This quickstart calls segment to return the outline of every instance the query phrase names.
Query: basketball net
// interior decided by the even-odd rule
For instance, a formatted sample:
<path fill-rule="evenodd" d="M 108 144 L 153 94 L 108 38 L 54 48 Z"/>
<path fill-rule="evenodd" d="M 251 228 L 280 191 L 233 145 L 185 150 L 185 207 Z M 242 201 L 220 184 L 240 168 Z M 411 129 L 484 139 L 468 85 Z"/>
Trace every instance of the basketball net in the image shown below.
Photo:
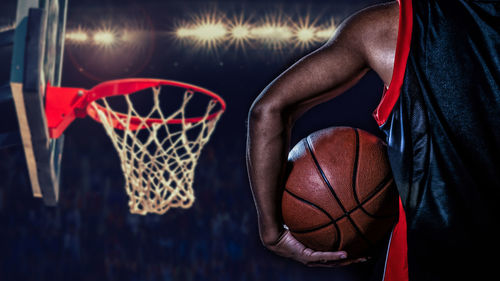
<path fill-rule="evenodd" d="M 153 94 L 153 107 L 148 114 L 141 116 L 134 107 L 129 95 L 120 96 L 125 100 L 128 109 L 126 113 L 117 113 L 110 106 L 106 97 L 100 99 L 89 104 L 96 110 L 98 116 L 120 157 L 122 170 L 125 178 L 125 188 L 129 198 L 130 213 L 145 215 L 149 213 L 163 214 L 173 207 L 189 208 L 195 200 L 193 189 L 194 171 L 202 149 L 209 139 L 221 114 L 217 114 L 213 119 L 208 117 L 218 102 L 212 99 L 208 104 L 204 115 L 194 121 L 185 117 L 185 110 L 194 93 L 190 90 L 185 90 L 182 103 L 179 109 L 167 115 L 161 110 L 160 103 L 161 86 L 152 88 Z M 153 117 L 164 121 L 156 123 L 147 122 Z M 130 124 L 132 119 L 135 124 Z"/>

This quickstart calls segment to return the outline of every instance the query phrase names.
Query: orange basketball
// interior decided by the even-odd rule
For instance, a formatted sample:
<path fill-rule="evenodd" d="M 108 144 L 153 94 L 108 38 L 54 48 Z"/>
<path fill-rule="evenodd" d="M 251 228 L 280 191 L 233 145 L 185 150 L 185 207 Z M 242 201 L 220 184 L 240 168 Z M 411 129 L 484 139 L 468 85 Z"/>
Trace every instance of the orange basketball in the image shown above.
<path fill-rule="evenodd" d="M 334 127 L 318 131 L 301 140 L 290 152 L 288 158 L 291 169 L 287 179 L 282 201 L 282 213 L 284 221 L 294 237 L 311 249 L 325 251 L 345 250 L 351 258 L 369 255 L 371 248 L 387 236 L 394 225 L 398 210 L 398 196 L 386 154 L 386 146 L 382 140 L 362 130 L 348 127 Z"/>

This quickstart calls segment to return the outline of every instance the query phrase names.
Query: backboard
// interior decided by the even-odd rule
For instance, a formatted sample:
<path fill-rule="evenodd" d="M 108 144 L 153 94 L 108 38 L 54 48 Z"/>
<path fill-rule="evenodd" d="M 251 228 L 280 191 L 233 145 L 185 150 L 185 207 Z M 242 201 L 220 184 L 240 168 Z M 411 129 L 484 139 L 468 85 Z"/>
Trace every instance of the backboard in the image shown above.
<path fill-rule="evenodd" d="M 42 197 L 46 205 L 56 205 L 59 195 L 59 173 L 64 135 L 57 139 L 50 139 L 47 127 L 47 122 L 45 114 L 45 87 L 47 83 L 56 86 L 60 86 L 66 17 L 67 0 L 18 0 L 13 38 L 13 45 L 10 78 L 10 87 L 15 106 L 23 146 L 33 194 L 36 197 Z"/>

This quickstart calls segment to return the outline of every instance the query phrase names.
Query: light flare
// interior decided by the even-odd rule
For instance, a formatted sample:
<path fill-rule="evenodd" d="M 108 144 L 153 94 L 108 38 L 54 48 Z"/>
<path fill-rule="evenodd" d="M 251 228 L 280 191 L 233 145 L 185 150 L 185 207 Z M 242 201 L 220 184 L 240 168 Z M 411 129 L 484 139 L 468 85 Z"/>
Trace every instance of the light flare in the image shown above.
<path fill-rule="evenodd" d="M 241 25 L 237 25 L 239 26 L 235 26 L 231 29 L 231 33 L 232 37 L 238 40 L 240 39 L 244 39 L 250 36 L 250 28 L 247 26 Z"/>
<path fill-rule="evenodd" d="M 213 23 L 207 23 L 196 26 L 192 31 L 191 31 L 193 35 L 194 36 L 203 41 L 214 41 L 224 37 L 225 36 L 227 32 L 225 27 L 223 24 L 219 23 L 211 24 Z"/>
<path fill-rule="evenodd" d="M 192 24 L 179 26 L 176 30 L 175 33 L 178 39 L 182 39 L 192 43 L 196 49 L 203 49 L 209 52 L 216 51 L 217 46 L 226 39 L 229 35 L 227 27 L 224 23 L 223 17 L 219 16 L 216 12 L 209 12 L 199 15 L 192 16 Z"/>
<path fill-rule="evenodd" d="M 255 38 L 260 39 L 272 41 L 284 41 L 289 40 L 293 36 L 290 28 L 286 26 L 281 26 L 273 24 L 267 24 L 263 26 L 256 27 L 251 30 L 251 34 L 255 36 Z"/>
<path fill-rule="evenodd" d="M 268 14 L 262 18 L 256 19 L 242 13 L 229 18 L 222 14 L 213 11 L 192 16 L 190 21 L 176 24 L 177 28 L 167 33 L 172 35 L 183 44 L 188 44 L 194 50 L 198 49 L 210 52 L 217 52 L 221 49 L 226 51 L 231 48 L 245 51 L 250 47 L 264 46 L 273 50 L 284 50 L 284 47 L 299 49 L 305 49 L 327 40 L 335 33 L 336 25 L 332 18 L 329 23 L 318 24 L 318 18 L 312 19 L 309 14 L 291 17 L 285 16 L 281 12 Z M 139 23 L 113 28 L 109 23 L 102 26 L 100 30 L 91 31 L 80 28 L 68 31 L 66 38 L 69 43 L 77 45 L 87 44 L 107 48 L 118 46 L 137 49 L 144 48 L 145 43 L 151 41 L 154 36 L 151 30 L 142 29 Z M 155 35 L 166 34 L 156 30 Z"/>
<path fill-rule="evenodd" d="M 332 37 L 335 32 L 337 28 L 335 23 L 333 19 L 331 20 L 329 25 L 323 27 L 316 32 L 316 37 L 318 37 L 318 39 L 325 40 L 327 40 Z"/>
<path fill-rule="evenodd" d="M 314 41 L 315 37 L 315 29 L 313 28 L 303 28 L 296 31 L 296 36 L 299 42 L 307 42 Z"/>
<path fill-rule="evenodd" d="M 177 29 L 176 33 L 177 37 L 182 38 L 186 37 L 193 36 L 193 33 L 191 29 L 187 28 L 181 28 Z"/>
<path fill-rule="evenodd" d="M 115 34 L 109 31 L 97 31 L 93 36 L 93 40 L 97 45 L 108 46 L 112 45 L 115 41 Z"/>
<path fill-rule="evenodd" d="M 253 37 L 251 31 L 253 27 L 250 21 L 251 16 L 245 16 L 242 12 L 238 15 L 234 15 L 232 20 L 228 21 L 227 24 L 229 30 L 228 43 L 226 48 L 230 46 L 234 46 L 235 50 L 240 50 L 245 54 L 247 47 L 251 46 Z"/>
<path fill-rule="evenodd" d="M 317 35 L 318 28 L 317 27 L 317 23 L 318 19 L 311 19 L 310 13 L 304 16 L 297 19 L 294 23 L 295 39 L 296 39 L 294 43 L 296 48 L 303 49 L 307 49 L 316 44 L 322 41 Z"/>
<path fill-rule="evenodd" d="M 280 52 L 284 50 L 284 47 L 290 44 L 294 36 L 289 19 L 283 19 L 283 14 L 269 14 L 264 17 L 264 19 L 254 26 L 251 31 L 252 36 L 258 41 L 263 44 L 267 47 L 274 51 Z"/>
<path fill-rule="evenodd" d="M 72 32 L 66 33 L 66 34 L 65 38 L 69 40 L 81 43 L 84 42 L 88 41 L 89 37 L 88 34 L 82 31 L 74 31 L 76 32 Z"/>

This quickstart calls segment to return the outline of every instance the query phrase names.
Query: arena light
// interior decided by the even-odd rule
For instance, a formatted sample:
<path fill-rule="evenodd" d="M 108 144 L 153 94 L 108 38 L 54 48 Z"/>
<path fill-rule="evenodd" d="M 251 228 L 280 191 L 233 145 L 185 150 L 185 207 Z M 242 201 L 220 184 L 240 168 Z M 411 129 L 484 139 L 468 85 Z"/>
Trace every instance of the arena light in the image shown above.
<path fill-rule="evenodd" d="M 317 26 L 318 18 L 312 19 L 309 13 L 304 16 L 299 18 L 293 22 L 294 36 L 294 44 L 295 48 L 302 49 L 307 49 L 311 47 L 315 44 L 319 42 L 323 41 L 323 39 L 317 36 L 318 27 Z"/>
<path fill-rule="evenodd" d="M 272 41 L 283 41 L 288 40 L 292 37 L 292 33 L 290 28 L 286 26 L 281 26 L 270 24 L 266 24 L 266 25 L 258 27 L 256 27 L 251 30 L 251 34 L 257 38 Z"/>
<path fill-rule="evenodd" d="M 326 29 L 320 30 L 316 32 L 316 36 L 321 39 L 328 40 L 334 33 L 336 29 L 334 28 L 330 28 Z"/>
<path fill-rule="evenodd" d="M 274 51 L 281 52 L 284 50 L 284 47 L 290 44 L 293 37 L 293 31 L 290 25 L 290 21 L 288 18 L 284 19 L 284 15 L 280 13 L 274 14 L 268 14 L 261 20 L 251 29 L 251 33 L 253 37 L 257 42 L 262 44 L 266 47 Z"/>
<path fill-rule="evenodd" d="M 77 42 L 83 42 L 87 41 L 89 37 L 88 37 L 87 33 L 86 33 L 82 31 L 74 31 L 76 32 L 72 32 L 66 33 L 66 39 Z"/>
<path fill-rule="evenodd" d="M 192 16 L 191 23 L 180 23 L 175 31 L 175 36 L 183 42 L 191 43 L 196 49 L 202 49 L 209 52 L 215 51 L 219 43 L 227 39 L 229 31 L 223 20 L 224 17 L 220 16 L 214 11 L 212 12 L 208 12 L 201 14 Z"/>
<path fill-rule="evenodd" d="M 241 13 L 239 14 L 234 14 L 232 18 L 225 21 L 227 25 L 228 31 L 227 41 L 226 48 L 231 46 L 234 47 L 234 50 L 241 50 L 244 54 L 247 48 L 252 45 L 253 37 L 251 33 L 252 25 L 250 21 L 252 15 L 246 15 Z"/>
<path fill-rule="evenodd" d="M 204 48 L 208 50 L 214 49 L 218 43 L 222 41 L 226 36 L 228 32 L 225 26 L 221 23 L 201 23 L 191 27 L 181 27 L 177 29 L 176 34 L 177 38 L 182 39 L 189 39 L 194 44 L 197 49 Z"/>
<path fill-rule="evenodd" d="M 220 23 L 214 23 L 216 24 L 209 23 L 206 23 L 195 26 L 195 28 L 191 30 L 193 36 L 200 40 L 205 41 L 212 41 L 217 40 L 225 36 L 227 32 L 225 26 Z"/>
<path fill-rule="evenodd" d="M 315 37 L 315 29 L 313 28 L 302 28 L 296 31 L 296 36 L 299 42 L 309 42 L 314 41 Z"/>
<path fill-rule="evenodd" d="M 96 32 L 93 36 L 93 40 L 96 44 L 106 46 L 112 45 L 115 41 L 115 36 L 112 32 L 108 31 L 98 31 L 100 32 Z"/>
<path fill-rule="evenodd" d="M 234 46 L 236 50 L 237 49 L 241 49 L 244 52 L 246 52 L 246 48 L 251 45 L 251 41 L 252 37 L 251 32 L 251 26 L 244 23 L 239 23 L 236 25 L 232 26 L 230 30 L 230 34 L 228 44 L 228 46 Z"/>
<path fill-rule="evenodd" d="M 193 36 L 193 31 L 191 29 L 187 28 L 178 28 L 176 32 L 176 36 L 180 38 L 189 37 L 189 36 Z"/>
<path fill-rule="evenodd" d="M 238 40 L 248 38 L 250 35 L 250 29 L 248 26 L 240 25 L 236 25 L 238 26 L 234 26 L 231 30 L 231 33 L 232 37 Z"/>
<path fill-rule="evenodd" d="M 213 11 L 207 13 L 192 15 L 190 20 L 177 23 L 173 31 L 167 32 L 155 31 L 155 35 L 166 34 L 172 34 L 180 43 L 189 45 L 195 49 L 211 52 L 221 48 L 227 51 L 230 47 L 244 50 L 250 47 L 256 47 L 260 44 L 272 50 L 284 50 L 284 46 L 299 49 L 303 49 L 311 47 L 318 43 L 328 40 L 336 30 L 333 20 L 329 23 L 318 25 L 318 18 L 312 20 L 308 14 L 301 16 L 288 17 L 280 13 L 268 14 L 258 19 L 242 13 L 229 18 L 226 15 Z M 124 47 L 142 48 L 152 35 L 150 30 L 145 29 L 139 22 L 134 24 L 122 25 L 118 28 L 116 24 L 110 23 L 103 23 L 101 29 L 92 32 L 80 28 L 66 32 L 66 37 L 70 43 L 77 44 L 85 43 L 104 48 L 114 47 L 118 43 Z"/>
<path fill-rule="evenodd" d="M 333 19 L 330 22 L 330 24 L 324 27 L 316 32 L 316 37 L 317 37 L 322 40 L 327 40 L 332 37 L 335 32 L 337 28 L 335 23 Z"/>

